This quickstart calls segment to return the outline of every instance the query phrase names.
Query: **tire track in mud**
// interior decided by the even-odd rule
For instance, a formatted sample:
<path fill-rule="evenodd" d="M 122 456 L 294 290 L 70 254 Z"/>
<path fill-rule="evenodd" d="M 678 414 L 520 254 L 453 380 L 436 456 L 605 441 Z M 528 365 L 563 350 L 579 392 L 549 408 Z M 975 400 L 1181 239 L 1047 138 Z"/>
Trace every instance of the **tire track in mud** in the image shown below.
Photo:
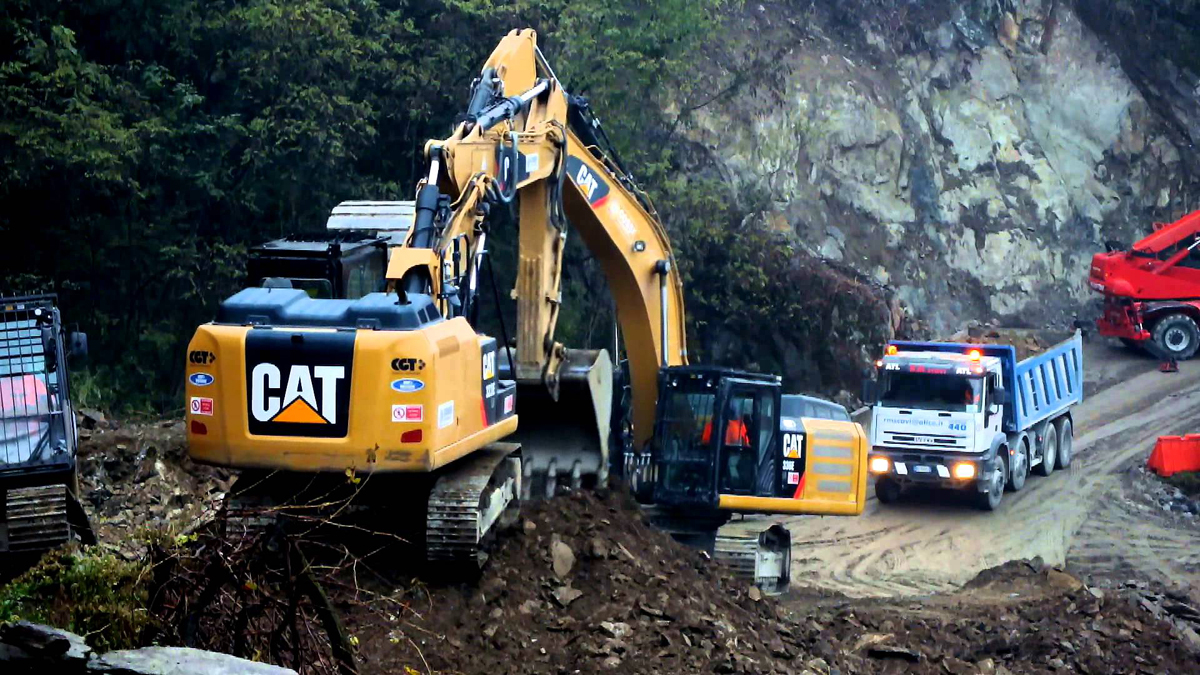
<path fill-rule="evenodd" d="M 1195 431 L 1193 420 L 1200 419 L 1200 362 L 1181 363 L 1179 374 L 1162 375 L 1146 360 L 1144 369 L 1125 363 L 1107 364 L 1110 383 L 1114 367 L 1124 374 L 1135 368 L 1141 372 L 1095 393 L 1074 410 L 1075 456 L 1071 467 L 1045 477 L 1031 475 L 1021 493 L 1006 493 L 1000 509 L 992 514 L 975 509 L 964 494 L 919 494 L 885 507 L 871 496 L 861 518 L 822 516 L 771 519 L 785 523 L 793 535 L 793 584 L 835 591 L 858 597 L 890 597 L 934 593 L 955 589 L 983 570 L 1010 560 L 1041 556 L 1048 564 L 1071 564 L 1082 571 L 1103 573 L 1130 569 L 1149 574 L 1200 581 L 1200 536 L 1195 530 L 1182 530 L 1150 518 L 1121 494 L 1125 469 L 1149 452 L 1157 436 Z M 751 519 L 729 526 L 744 531 L 760 529 L 763 519 Z"/>

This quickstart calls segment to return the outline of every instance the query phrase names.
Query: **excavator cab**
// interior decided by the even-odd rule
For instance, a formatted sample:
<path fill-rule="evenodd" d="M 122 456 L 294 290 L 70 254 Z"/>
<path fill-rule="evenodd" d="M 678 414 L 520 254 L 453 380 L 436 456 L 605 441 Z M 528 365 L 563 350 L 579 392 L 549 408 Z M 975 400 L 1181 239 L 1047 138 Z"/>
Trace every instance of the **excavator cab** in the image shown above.
<path fill-rule="evenodd" d="M 358 299 L 370 293 L 384 290 L 387 255 L 387 238 L 374 235 L 362 234 L 358 235 L 337 235 L 329 239 L 320 239 L 289 237 L 271 241 L 251 249 L 247 265 L 247 286 L 301 289 L 313 299 Z"/>
<path fill-rule="evenodd" d="M 775 474 L 779 465 L 772 450 L 778 434 L 781 387 L 778 378 L 724 369 L 697 367 L 678 367 L 663 369 L 660 379 L 660 401 L 653 455 L 657 478 L 652 484 L 652 503 L 669 506 L 718 508 L 723 495 L 774 497 L 777 493 Z"/>
<path fill-rule="evenodd" d="M 745 537 L 717 532 L 736 514 L 801 514 L 860 515 L 865 504 L 867 441 L 861 426 L 848 420 L 783 417 L 780 377 L 713 367 L 679 366 L 660 369 L 655 431 L 646 462 L 633 481 L 653 523 L 682 542 L 705 549 L 737 575 L 771 594 L 786 591 L 789 582 L 791 536 L 779 523 Z"/>

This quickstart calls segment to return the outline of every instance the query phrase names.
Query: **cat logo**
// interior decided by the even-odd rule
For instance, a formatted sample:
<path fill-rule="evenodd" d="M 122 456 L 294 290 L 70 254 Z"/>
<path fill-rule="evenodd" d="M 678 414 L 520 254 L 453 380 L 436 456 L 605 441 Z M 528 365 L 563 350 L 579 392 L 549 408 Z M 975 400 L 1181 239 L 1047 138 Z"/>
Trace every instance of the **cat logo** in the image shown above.
<path fill-rule="evenodd" d="M 785 433 L 783 436 L 783 457 L 791 459 L 803 459 L 804 434 L 800 433 Z"/>
<path fill-rule="evenodd" d="M 493 379 L 495 376 L 495 364 L 496 352 L 492 351 L 490 352 L 482 353 L 482 379 L 485 381 Z"/>
<path fill-rule="evenodd" d="M 584 162 L 574 155 L 567 157 L 567 173 L 583 194 L 593 209 L 598 209 L 604 205 L 609 195 L 609 187 L 605 181 L 588 167 Z"/>
<path fill-rule="evenodd" d="M 246 383 L 249 432 L 254 435 L 341 438 L 347 435 L 354 341 L 354 333 L 314 333 L 291 334 L 285 331 L 258 330 L 249 332 L 246 339 Z"/>
<path fill-rule="evenodd" d="M 295 365 L 290 368 L 282 397 L 273 395 L 280 390 L 281 372 L 279 367 L 271 363 L 260 363 L 254 367 L 251 376 L 251 411 L 254 419 L 260 422 L 271 422 L 333 425 L 337 423 L 337 383 L 345 378 L 345 368 L 341 366 L 315 366 Z"/>

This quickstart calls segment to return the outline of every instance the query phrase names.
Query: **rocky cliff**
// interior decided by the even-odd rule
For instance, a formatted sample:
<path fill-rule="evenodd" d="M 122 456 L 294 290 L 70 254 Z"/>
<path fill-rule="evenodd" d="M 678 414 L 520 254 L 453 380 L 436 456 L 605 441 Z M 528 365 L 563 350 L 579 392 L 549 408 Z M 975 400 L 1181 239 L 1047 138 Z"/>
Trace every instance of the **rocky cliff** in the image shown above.
<path fill-rule="evenodd" d="M 1198 53 L 1179 44 L 1200 14 L 1192 0 L 1134 2 L 1027 0 L 914 1 L 908 0 L 850 0 L 846 2 L 749 3 L 742 27 L 756 49 L 777 52 L 769 87 L 740 87 L 695 114 L 689 137 L 714 157 L 736 190 L 768 191 L 772 206 L 766 222 L 785 223 L 808 252 L 879 281 L 934 333 L 948 334 L 968 320 L 996 320 L 1010 325 L 1065 326 L 1074 318 L 1091 316 L 1095 300 L 1085 281 L 1090 257 L 1112 238 L 1128 242 L 1141 238 L 1153 221 L 1170 220 L 1200 206 L 1194 143 L 1200 132 L 1200 92 L 1195 75 Z"/>

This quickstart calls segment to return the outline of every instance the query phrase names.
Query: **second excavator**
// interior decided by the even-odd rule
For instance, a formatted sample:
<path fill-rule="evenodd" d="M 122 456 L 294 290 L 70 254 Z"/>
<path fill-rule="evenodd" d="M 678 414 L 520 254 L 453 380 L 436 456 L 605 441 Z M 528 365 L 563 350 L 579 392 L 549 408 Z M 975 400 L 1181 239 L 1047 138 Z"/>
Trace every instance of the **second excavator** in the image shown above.
<path fill-rule="evenodd" d="M 187 389 L 190 450 L 194 459 L 242 470 L 231 504 L 295 504 L 311 486 L 358 476 L 375 487 L 363 501 L 386 508 L 388 520 L 412 526 L 428 560 L 478 563 L 485 558 L 485 542 L 514 517 L 521 501 L 605 483 L 611 465 L 627 477 L 654 522 L 684 541 L 704 547 L 771 591 L 787 587 L 791 536 L 779 525 L 749 540 L 718 538 L 718 530 L 734 513 L 859 515 L 864 505 L 867 445 L 861 427 L 853 422 L 782 419 L 780 377 L 687 364 L 682 281 L 665 230 L 652 205 L 621 166 L 584 99 L 569 96 L 542 56 L 533 30 L 513 31 L 499 43 L 475 82 L 467 109 L 451 137 L 426 143 L 428 171 L 417 187 L 413 222 L 403 245 L 389 250 L 386 291 L 351 299 L 314 299 L 298 288 L 247 288 L 222 303 L 215 321 L 199 328 L 189 347 Z M 601 266 L 612 295 L 627 356 L 631 399 L 628 441 L 613 432 L 612 361 L 606 350 L 570 350 L 553 339 L 560 308 L 565 241 L 576 233 Z M 499 310 L 501 298 L 480 292 L 490 267 L 489 240 L 507 234 L 496 223 L 514 219 L 519 240 L 515 289 L 518 319 L 511 338 L 502 320 L 499 341 L 477 329 L 483 306 Z"/>

